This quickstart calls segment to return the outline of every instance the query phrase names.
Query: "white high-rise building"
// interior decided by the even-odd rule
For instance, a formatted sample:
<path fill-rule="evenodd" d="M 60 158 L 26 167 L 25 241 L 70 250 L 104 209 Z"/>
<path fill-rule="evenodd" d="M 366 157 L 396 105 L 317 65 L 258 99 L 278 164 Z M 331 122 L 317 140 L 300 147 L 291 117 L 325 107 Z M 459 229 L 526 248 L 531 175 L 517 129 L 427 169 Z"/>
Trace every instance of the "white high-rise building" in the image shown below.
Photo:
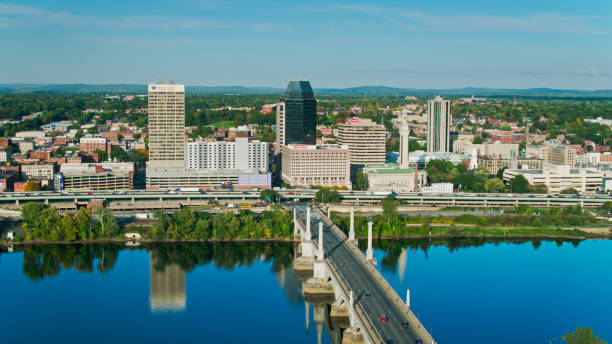
<path fill-rule="evenodd" d="M 174 84 L 170 82 L 160 82 L 159 84 L 148 84 L 148 101 L 149 157 L 148 168 L 184 168 L 185 130 L 185 116 L 184 85 Z"/>
<path fill-rule="evenodd" d="M 452 120 L 451 109 L 451 104 L 450 100 L 445 100 L 441 97 L 437 96 L 432 100 L 428 100 L 427 125 L 427 152 L 450 152 L 450 128 Z"/>
<path fill-rule="evenodd" d="M 190 170 L 204 170 L 235 169 L 243 171 L 258 171 L 267 172 L 268 168 L 268 143 L 257 141 L 248 142 L 248 138 L 236 138 L 235 142 L 230 142 L 222 141 L 212 142 L 198 141 L 185 144 L 185 167 Z"/>

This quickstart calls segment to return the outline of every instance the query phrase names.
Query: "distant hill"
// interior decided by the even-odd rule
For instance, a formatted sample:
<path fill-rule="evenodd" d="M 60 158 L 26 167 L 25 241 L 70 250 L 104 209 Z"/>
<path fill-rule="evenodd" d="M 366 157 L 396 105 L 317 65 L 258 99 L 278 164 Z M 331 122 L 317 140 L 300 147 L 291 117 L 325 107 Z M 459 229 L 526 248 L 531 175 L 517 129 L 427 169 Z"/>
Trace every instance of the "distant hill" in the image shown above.
<path fill-rule="evenodd" d="M 470 87 L 451 89 L 428 89 L 398 88 L 383 86 L 360 86 L 348 88 L 321 88 L 315 89 L 315 94 L 326 95 L 381 96 L 379 95 L 402 96 L 412 95 L 419 96 L 441 95 L 446 96 L 500 96 L 509 97 L 513 96 L 540 97 L 612 98 L 612 90 L 569 90 L 545 88 L 517 89 L 486 88 Z M 121 93 L 144 94 L 147 90 L 146 85 L 142 84 L 0 84 L 0 93 L 23 93 L 40 92 L 63 93 Z M 223 86 L 192 86 L 186 85 L 186 92 L 194 94 L 260 94 L 281 95 L 285 92 L 283 88 L 263 87 Z"/>

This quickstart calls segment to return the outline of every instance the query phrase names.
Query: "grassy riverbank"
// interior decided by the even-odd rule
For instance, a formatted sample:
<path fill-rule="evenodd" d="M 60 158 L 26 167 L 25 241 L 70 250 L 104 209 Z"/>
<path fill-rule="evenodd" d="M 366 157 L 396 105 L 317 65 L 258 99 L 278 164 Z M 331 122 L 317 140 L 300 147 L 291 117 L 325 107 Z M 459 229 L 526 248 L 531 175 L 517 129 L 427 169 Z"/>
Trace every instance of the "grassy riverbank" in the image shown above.
<path fill-rule="evenodd" d="M 446 238 L 479 237 L 504 238 L 510 237 L 521 238 L 564 238 L 568 239 L 605 238 L 612 237 L 609 224 L 600 223 L 595 217 L 584 213 L 579 209 L 574 208 L 573 210 L 565 210 L 565 214 L 546 214 L 538 215 L 518 214 L 491 216 L 479 216 L 468 214 L 463 214 L 455 216 L 385 216 L 379 215 L 371 217 L 355 215 L 355 228 L 356 236 L 360 238 L 367 238 L 367 223 L 369 219 L 373 222 L 373 233 L 375 237 L 383 239 L 408 238 Z M 333 220 L 344 231 L 348 234 L 349 226 L 349 217 L 333 215 Z"/>

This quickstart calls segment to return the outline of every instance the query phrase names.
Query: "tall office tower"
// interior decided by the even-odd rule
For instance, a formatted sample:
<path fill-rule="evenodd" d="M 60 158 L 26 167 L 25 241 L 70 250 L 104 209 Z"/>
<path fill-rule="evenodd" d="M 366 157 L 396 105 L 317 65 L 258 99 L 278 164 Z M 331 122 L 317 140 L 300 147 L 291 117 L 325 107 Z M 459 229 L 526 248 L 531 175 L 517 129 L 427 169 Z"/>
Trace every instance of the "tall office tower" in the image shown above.
<path fill-rule="evenodd" d="M 285 98 L 277 105 L 277 151 L 280 151 L 280 147 L 290 144 L 303 144 L 312 145 L 316 143 L 316 101 L 309 81 L 300 81 L 292 80 L 288 85 L 285 94 Z"/>
<path fill-rule="evenodd" d="M 159 84 L 148 84 L 149 152 L 149 157 L 148 168 L 163 168 L 180 169 L 185 167 L 184 158 L 185 136 L 185 114 L 184 85 L 180 85 L 169 82 L 160 82 Z"/>
<path fill-rule="evenodd" d="M 344 124 L 338 125 L 338 143 L 349 146 L 351 153 L 351 164 L 361 165 L 372 164 L 384 164 L 386 151 L 386 128 L 369 119 L 351 118 L 347 118 Z"/>
<path fill-rule="evenodd" d="M 427 152 L 450 152 L 450 129 L 452 118 L 450 100 L 445 100 L 438 96 L 428 102 L 427 125 Z"/>

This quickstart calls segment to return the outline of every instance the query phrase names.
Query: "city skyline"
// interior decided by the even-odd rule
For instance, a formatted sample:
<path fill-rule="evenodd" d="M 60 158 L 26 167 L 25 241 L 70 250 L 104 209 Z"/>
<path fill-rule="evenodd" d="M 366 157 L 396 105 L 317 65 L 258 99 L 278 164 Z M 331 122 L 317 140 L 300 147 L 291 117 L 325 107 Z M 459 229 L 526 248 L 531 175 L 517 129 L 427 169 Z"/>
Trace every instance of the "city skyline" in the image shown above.
<path fill-rule="evenodd" d="M 445 89 L 467 87 L 518 88 L 611 89 L 612 71 L 607 58 L 612 52 L 612 47 L 606 44 L 612 34 L 611 3 L 600 1 L 586 3 L 574 1 L 553 2 L 499 1 L 493 4 L 475 0 L 459 3 L 445 1 L 432 4 L 403 4 L 397 1 L 385 1 L 375 6 L 360 1 L 328 3 L 316 1 L 308 5 L 291 2 L 250 3 L 246 2 L 186 1 L 169 3 L 137 1 L 114 6 L 68 1 L 57 4 L 47 1 L 0 1 L 0 43 L 6 48 L 0 62 L 12 66 L 0 75 L 5 83 L 148 83 L 155 80 L 178 80 L 187 85 L 231 85 L 283 87 L 288 79 L 316 80 L 315 88 L 383 85 L 392 87 Z M 155 59 L 143 58 L 152 55 L 160 57 Z"/>

